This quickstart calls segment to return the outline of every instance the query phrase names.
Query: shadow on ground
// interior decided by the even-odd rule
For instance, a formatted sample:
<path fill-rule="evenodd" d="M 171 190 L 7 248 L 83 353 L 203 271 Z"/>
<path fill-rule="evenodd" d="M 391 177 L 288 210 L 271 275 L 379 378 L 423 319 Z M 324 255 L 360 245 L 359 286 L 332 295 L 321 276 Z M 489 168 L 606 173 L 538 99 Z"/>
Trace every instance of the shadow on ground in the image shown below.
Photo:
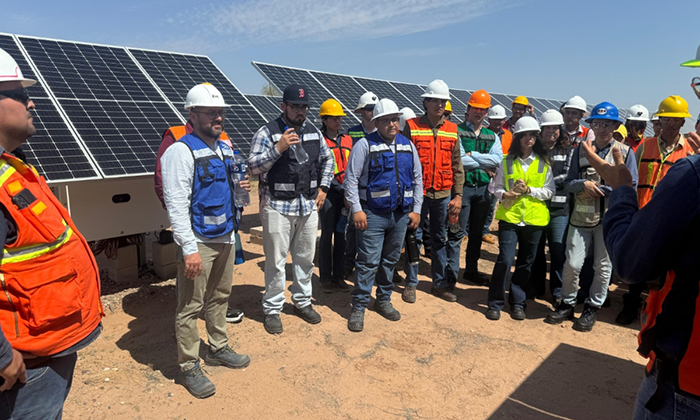
<path fill-rule="evenodd" d="M 631 418 L 637 390 L 644 374 L 643 367 L 633 362 L 593 351 L 564 344 L 560 344 L 524 382 L 494 411 L 488 420 L 501 420 L 510 419 L 529 420 L 556 419 L 575 420 L 616 419 Z"/>

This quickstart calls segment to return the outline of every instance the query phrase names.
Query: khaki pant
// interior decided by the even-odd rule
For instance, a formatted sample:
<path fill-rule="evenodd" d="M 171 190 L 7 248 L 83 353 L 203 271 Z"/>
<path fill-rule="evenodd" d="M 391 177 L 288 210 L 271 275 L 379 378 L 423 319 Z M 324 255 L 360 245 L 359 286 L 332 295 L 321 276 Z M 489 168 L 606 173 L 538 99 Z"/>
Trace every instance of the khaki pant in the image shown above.
<path fill-rule="evenodd" d="M 200 339 L 197 322 L 200 312 L 206 301 L 205 314 L 206 330 L 211 351 L 215 352 L 225 347 L 228 342 L 225 317 L 233 279 L 235 255 L 233 244 L 213 243 L 197 243 L 202 262 L 202 273 L 193 280 L 186 278 L 184 274 L 185 265 L 181 250 L 178 251 L 177 296 L 177 302 L 175 326 L 178 351 L 178 362 L 182 371 L 193 369 L 199 360 L 199 345 Z"/>

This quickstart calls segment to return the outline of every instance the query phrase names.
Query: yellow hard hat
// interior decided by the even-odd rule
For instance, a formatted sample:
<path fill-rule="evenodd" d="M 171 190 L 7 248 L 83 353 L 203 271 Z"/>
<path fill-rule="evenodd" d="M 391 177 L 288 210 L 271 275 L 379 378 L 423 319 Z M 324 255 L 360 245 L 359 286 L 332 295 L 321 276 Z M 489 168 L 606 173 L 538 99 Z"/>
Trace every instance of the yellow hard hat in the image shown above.
<path fill-rule="evenodd" d="M 529 106 L 529 102 L 527 98 L 524 96 L 517 96 L 512 103 L 513 104 L 518 104 L 526 106 Z"/>
<path fill-rule="evenodd" d="M 448 100 L 445 106 L 445 112 L 448 112 L 452 113 L 453 112 L 451 104 L 450 100 L 449 102 Z"/>
<path fill-rule="evenodd" d="M 659 117 L 670 117 L 681 118 L 692 117 L 688 110 L 688 104 L 686 100 L 681 97 L 677 95 L 671 95 L 665 99 L 660 103 L 655 115 Z"/>
<path fill-rule="evenodd" d="M 341 104 L 337 100 L 333 99 L 329 99 L 321 104 L 319 116 L 346 116 L 343 110 Z"/>
<path fill-rule="evenodd" d="M 628 137 L 628 132 L 625 126 L 626 125 L 620 124 L 616 130 L 615 129 L 614 133 L 619 133 L 621 136 L 621 140 L 623 140 Z"/>

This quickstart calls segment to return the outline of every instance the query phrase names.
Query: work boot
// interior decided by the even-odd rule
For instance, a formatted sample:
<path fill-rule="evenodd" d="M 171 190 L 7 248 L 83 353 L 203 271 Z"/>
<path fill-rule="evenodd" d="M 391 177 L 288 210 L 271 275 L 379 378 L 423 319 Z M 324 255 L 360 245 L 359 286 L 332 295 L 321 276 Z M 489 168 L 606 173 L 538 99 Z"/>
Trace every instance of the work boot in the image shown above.
<path fill-rule="evenodd" d="M 263 324 L 266 331 L 271 334 L 280 334 L 283 332 L 283 328 L 279 314 L 269 314 L 265 316 Z"/>
<path fill-rule="evenodd" d="M 575 321 L 573 325 L 573 329 L 580 332 L 586 332 L 591 331 L 596 321 L 596 312 L 600 309 L 595 307 L 588 305 L 590 304 L 585 304 L 584 309 L 580 317 Z"/>
<path fill-rule="evenodd" d="M 216 391 L 214 384 L 203 374 L 198 362 L 195 367 L 187 371 L 183 372 L 183 384 L 188 391 L 195 397 L 201 399 L 207 398 L 214 395 Z"/>
<path fill-rule="evenodd" d="M 416 287 L 414 286 L 406 286 L 403 291 L 402 294 L 402 300 L 408 303 L 415 303 L 416 301 Z"/>
<path fill-rule="evenodd" d="M 390 301 L 382 301 L 384 302 L 375 301 L 374 306 L 374 310 L 379 314 L 385 318 L 391 321 L 396 321 L 400 320 L 401 316 L 398 310 L 394 308 Z"/>
<path fill-rule="evenodd" d="M 214 353 L 210 348 L 204 358 L 207 365 L 212 366 L 223 366 L 234 369 L 246 368 L 250 363 L 250 358 L 246 355 L 239 355 L 227 345 L 222 349 Z"/>
<path fill-rule="evenodd" d="M 469 272 L 465 271 L 462 276 L 463 280 L 471 282 L 479 286 L 489 286 L 490 282 L 489 277 L 478 272 Z"/>
<path fill-rule="evenodd" d="M 637 298 L 631 298 L 628 293 L 623 296 L 623 307 L 621 311 L 617 316 L 615 322 L 621 325 L 629 325 L 637 319 L 638 317 L 639 308 L 641 307 L 641 299 Z"/>
<path fill-rule="evenodd" d="M 574 307 L 566 303 L 562 302 L 554 311 L 547 315 L 543 322 L 553 325 L 560 324 L 565 320 L 572 320 L 574 317 Z"/>
<path fill-rule="evenodd" d="M 511 309 L 511 318 L 515 320 L 521 321 L 526 319 L 526 314 L 523 308 L 519 306 L 516 306 Z"/>
<path fill-rule="evenodd" d="M 444 289 L 440 289 L 436 287 L 432 287 L 431 289 L 431 293 L 435 296 L 443 299 L 449 302 L 456 302 L 457 300 L 457 296 L 453 293 L 449 291 Z"/>
<path fill-rule="evenodd" d="M 500 311 L 495 309 L 488 309 L 485 314 L 485 317 L 489 320 L 495 321 L 500 319 Z"/>
<path fill-rule="evenodd" d="M 346 283 L 344 279 L 340 278 L 342 279 L 336 279 L 332 280 L 332 283 L 338 291 L 345 292 L 349 291 L 353 288 L 348 284 Z"/>
<path fill-rule="evenodd" d="M 313 308 L 311 304 L 310 304 L 302 308 L 298 308 L 294 305 L 294 312 L 309 324 L 317 324 L 321 322 L 321 316 Z"/>
<path fill-rule="evenodd" d="M 355 310 L 353 309 L 351 313 L 350 317 L 348 321 L 348 329 L 353 332 L 359 332 L 363 331 L 364 321 L 364 310 Z"/>
<path fill-rule="evenodd" d="M 239 323 L 243 319 L 244 313 L 242 310 L 234 308 L 229 307 L 227 310 L 225 318 L 227 323 Z"/>

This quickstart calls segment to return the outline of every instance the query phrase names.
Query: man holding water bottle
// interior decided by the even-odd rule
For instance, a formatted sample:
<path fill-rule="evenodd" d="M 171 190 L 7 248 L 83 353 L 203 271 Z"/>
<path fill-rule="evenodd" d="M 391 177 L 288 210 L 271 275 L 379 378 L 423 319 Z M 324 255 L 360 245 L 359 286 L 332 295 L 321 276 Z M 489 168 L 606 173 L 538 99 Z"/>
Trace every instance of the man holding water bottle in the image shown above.
<path fill-rule="evenodd" d="M 311 281 L 314 264 L 318 223 L 318 212 L 323 206 L 334 175 L 334 158 L 320 131 L 306 118 L 309 108 L 309 93 L 305 86 L 291 85 L 284 90 L 281 106 L 282 114 L 259 129 L 253 138 L 248 163 L 251 173 L 261 176 L 259 190 L 265 260 L 265 293 L 262 300 L 264 313 L 264 327 L 269 334 L 280 334 L 283 330 L 280 314 L 285 301 L 284 291 L 286 278 L 285 269 L 288 253 L 292 255 L 294 280 L 291 290 L 295 313 L 310 324 L 321 323 L 321 317 L 311 306 L 312 286 Z"/>
<path fill-rule="evenodd" d="M 228 345 L 225 319 L 233 275 L 235 232 L 238 221 L 238 210 L 234 197 L 236 188 L 249 189 L 249 181 L 233 183 L 234 154 L 231 148 L 219 139 L 223 131 L 227 105 L 218 89 L 209 84 L 199 84 L 189 91 L 184 103 L 194 130 L 167 148 L 161 159 L 164 200 L 173 229 L 174 239 L 179 246 L 177 283 L 176 334 L 179 364 L 182 372 L 184 385 L 192 395 L 198 398 L 208 398 L 216 392 L 215 385 L 201 372 L 199 356 L 199 336 L 197 322 L 200 311 L 204 307 L 209 348 L 204 358 L 207 365 L 242 369 L 250 364 L 250 357 L 236 353 Z"/>

